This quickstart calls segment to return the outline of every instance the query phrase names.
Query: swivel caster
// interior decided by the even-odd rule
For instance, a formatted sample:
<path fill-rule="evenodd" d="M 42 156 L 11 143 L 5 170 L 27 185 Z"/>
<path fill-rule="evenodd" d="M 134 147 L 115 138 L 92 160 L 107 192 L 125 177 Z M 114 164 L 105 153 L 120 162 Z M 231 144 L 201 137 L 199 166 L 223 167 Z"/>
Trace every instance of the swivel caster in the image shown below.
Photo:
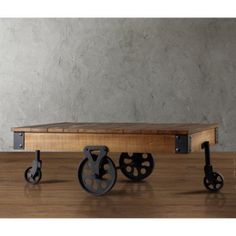
<path fill-rule="evenodd" d="M 211 173 L 212 176 L 210 177 L 205 176 L 203 181 L 206 188 L 207 189 L 212 192 L 216 192 L 220 190 L 223 186 L 224 184 L 224 180 L 223 176 L 220 173 L 214 172 Z"/>
<path fill-rule="evenodd" d="M 209 190 L 211 192 L 218 192 L 224 185 L 224 180 L 223 175 L 217 172 L 213 171 L 213 166 L 211 165 L 210 156 L 210 151 L 209 142 L 203 142 L 201 146 L 205 151 L 205 165 L 204 170 L 205 176 L 203 180 L 204 185 L 208 191 Z"/>
<path fill-rule="evenodd" d="M 134 154 L 130 155 L 127 153 L 122 153 L 119 160 L 119 163 L 121 171 L 126 177 L 134 181 L 140 181 L 146 178 L 152 173 L 154 166 L 154 160 L 151 154 L 149 153 L 145 154 L 141 153 L 132 153 Z"/>
<path fill-rule="evenodd" d="M 31 184 L 36 184 L 40 182 L 42 175 L 41 169 L 42 165 L 42 161 L 40 159 L 40 152 L 41 151 L 37 150 L 35 152 L 35 159 L 32 164 L 32 167 L 27 168 L 25 171 L 24 176 L 26 181 Z"/>
<path fill-rule="evenodd" d="M 40 182 L 42 175 L 41 169 L 39 168 L 37 169 L 35 174 L 33 174 L 33 169 L 34 168 L 30 167 L 26 169 L 25 172 L 25 179 L 28 183 L 32 184 L 36 184 Z"/>

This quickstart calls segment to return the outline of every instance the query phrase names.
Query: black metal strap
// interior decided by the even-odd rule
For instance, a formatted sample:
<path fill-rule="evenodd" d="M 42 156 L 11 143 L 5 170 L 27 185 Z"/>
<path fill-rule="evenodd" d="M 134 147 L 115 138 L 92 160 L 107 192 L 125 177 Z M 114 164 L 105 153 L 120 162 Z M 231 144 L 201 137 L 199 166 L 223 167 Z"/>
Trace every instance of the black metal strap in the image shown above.
<path fill-rule="evenodd" d="M 211 164 L 210 151 L 210 145 L 208 141 L 206 141 L 202 143 L 201 148 L 204 149 L 205 153 L 205 164 L 204 168 L 205 176 L 210 180 L 212 179 L 213 167 Z"/>
<path fill-rule="evenodd" d="M 100 164 L 102 159 L 106 156 L 107 156 L 108 151 L 109 151 L 108 147 L 104 146 L 86 146 L 83 151 L 86 159 L 87 157 L 90 162 L 92 169 L 95 174 L 99 175 L 99 164 Z M 98 155 L 94 155 L 93 152 L 98 152 Z M 97 158 L 94 158 L 95 157 Z"/>
<path fill-rule="evenodd" d="M 37 170 L 42 168 L 42 160 L 40 158 L 40 150 L 36 150 L 35 153 L 35 158 L 33 162 L 32 163 L 32 168 L 31 173 L 34 178 L 37 172 Z"/>

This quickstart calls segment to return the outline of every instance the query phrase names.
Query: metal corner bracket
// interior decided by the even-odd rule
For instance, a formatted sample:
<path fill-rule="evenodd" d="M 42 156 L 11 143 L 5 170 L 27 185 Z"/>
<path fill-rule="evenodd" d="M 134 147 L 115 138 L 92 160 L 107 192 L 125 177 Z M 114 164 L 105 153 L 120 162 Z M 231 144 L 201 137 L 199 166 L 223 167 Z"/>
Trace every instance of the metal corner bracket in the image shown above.
<path fill-rule="evenodd" d="M 192 136 L 190 135 L 176 135 L 175 138 L 175 152 L 178 153 L 187 153 L 191 152 L 191 144 Z"/>
<path fill-rule="evenodd" d="M 219 130 L 217 126 L 215 129 L 215 143 L 218 144 L 219 140 Z"/>
<path fill-rule="evenodd" d="M 23 132 L 14 132 L 14 149 L 19 150 L 23 150 L 25 145 L 24 146 L 25 141 L 24 143 L 25 139 L 25 133 Z"/>

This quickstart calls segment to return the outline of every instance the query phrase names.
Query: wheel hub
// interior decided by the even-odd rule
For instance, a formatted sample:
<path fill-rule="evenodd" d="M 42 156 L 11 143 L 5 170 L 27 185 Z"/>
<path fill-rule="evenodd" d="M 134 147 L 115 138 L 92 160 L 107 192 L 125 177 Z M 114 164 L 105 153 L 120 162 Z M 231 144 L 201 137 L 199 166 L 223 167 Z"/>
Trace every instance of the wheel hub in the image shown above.
<path fill-rule="evenodd" d="M 130 155 L 127 153 L 122 153 L 119 160 L 120 168 L 123 174 L 130 179 L 135 181 L 139 181 L 144 179 L 150 175 L 151 174 L 154 167 L 154 161 L 152 155 L 148 153 L 149 154 L 138 153 L 134 153 Z"/>

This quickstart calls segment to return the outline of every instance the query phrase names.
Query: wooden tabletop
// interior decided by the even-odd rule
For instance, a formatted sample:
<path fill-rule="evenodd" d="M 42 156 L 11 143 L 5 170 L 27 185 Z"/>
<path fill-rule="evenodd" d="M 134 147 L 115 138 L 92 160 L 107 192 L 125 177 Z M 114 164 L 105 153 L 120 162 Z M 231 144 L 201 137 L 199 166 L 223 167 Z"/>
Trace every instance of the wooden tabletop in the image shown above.
<path fill-rule="evenodd" d="M 130 134 L 134 133 L 141 134 L 191 134 L 211 129 L 217 128 L 218 124 L 215 123 L 211 124 L 189 123 L 79 123 L 65 122 L 63 123 L 57 123 L 37 125 L 20 127 L 12 128 L 12 132 L 19 132 L 42 133 L 113 133 L 111 134 L 120 133 L 126 133 Z"/>

